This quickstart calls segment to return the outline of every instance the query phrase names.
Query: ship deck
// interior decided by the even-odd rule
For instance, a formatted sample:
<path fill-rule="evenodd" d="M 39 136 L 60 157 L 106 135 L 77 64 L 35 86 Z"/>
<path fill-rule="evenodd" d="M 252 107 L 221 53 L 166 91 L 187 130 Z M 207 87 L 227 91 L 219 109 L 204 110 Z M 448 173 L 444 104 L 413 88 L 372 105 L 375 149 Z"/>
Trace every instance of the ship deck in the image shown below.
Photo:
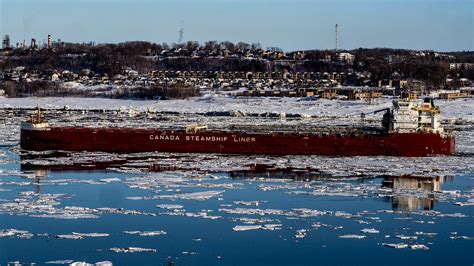
<path fill-rule="evenodd" d="M 285 134 L 308 135 L 375 135 L 385 133 L 388 131 L 380 127 L 358 127 L 344 126 L 338 127 L 332 126 L 322 127 L 318 127 L 287 125 L 231 125 L 227 127 L 212 127 L 198 133 L 210 132 L 226 134 L 234 133 L 241 134 Z M 163 131 L 168 131 L 176 133 L 185 133 L 186 129 L 182 127 L 112 127 L 114 126 L 100 127 L 72 126 L 52 126 L 51 129 L 56 130 L 89 130 L 93 129 L 98 130 L 105 130 L 110 132 L 119 131 L 148 131 L 152 130 Z"/>

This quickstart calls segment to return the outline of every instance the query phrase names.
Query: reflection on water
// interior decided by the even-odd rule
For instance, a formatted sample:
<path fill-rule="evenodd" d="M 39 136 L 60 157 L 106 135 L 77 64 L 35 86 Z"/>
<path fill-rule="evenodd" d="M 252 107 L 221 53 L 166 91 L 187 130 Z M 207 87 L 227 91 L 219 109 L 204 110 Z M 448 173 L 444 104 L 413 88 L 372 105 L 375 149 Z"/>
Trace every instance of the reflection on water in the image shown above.
<path fill-rule="evenodd" d="M 308 181 L 322 178 L 331 177 L 324 173 L 323 173 L 316 169 L 308 168 L 293 168 L 289 167 L 285 168 L 279 168 L 271 165 L 259 164 L 255 164 L 249 165 L 249 169 L 229 171 L 229 176 L 234 179 L 251 179 L 260 178 L 283 179 L 291 179 L 301 181 Z"/>
<path fill-rule="evenodd" d="M 425 193 L 428 192 L 440 192 L 443 183 L 447 181 L 452 182 L 454 177 L 445 177 L 441 176 L 431 177 L 423 177 L 407 175 L 397 177 L 384 177 L 382 184 L 382 188 L 391 188 L 398 193 L 394 193 L 391 199 L 392 207 L 394 210 L 407 211 L 409 212 L 417 210 L 432 210 L 436 201 L 434 193 Z M 418 194 L 414 193 L 403 193 L 408 191 L 418 191 L 422 192 Z"/>
<path fill-rule="evenodd" d="M 43 179 L 47 177 L 49 173 L 49 171 L 45 169 L 38 169 L 34 171 L 35 179 L 36 189 L 36 193 L 40 193 L 41 191 L 41 179 Z"/>
<path fill-rule="evenodd" d="M 453 182 L 453 177 L 447 177 L 441 176 L 431 177 L 404 175 L 402 176 L 384 176 L 381 185 L 381 189 L 393 189 L 384 197 L 391 200 L 392 209 L 407 212 L 419 210 L 432 210 L 437 200 L 435 193 L 442 191 L 442 186 L 445 181 Z M 180 168 L 172 165 L 163 165 L 154 163 L 142 164 L 128 164 L 131 160 L 126 160 L 120 161 L 115 160 L 99 162 L 95 161 L 91 162 L 90 161 L 64 165 L 62 164 L 21 164 L 21 171 L 33 172 L 36 179 L 36 189 L 39 194 L 40 190 L 40 184 L 41 180 L 47 177 L 50 171 L 80 171 L 103 170 L 114 168 L 119 168 L 124 165 L 128 168 L 136 168 L 148 172 L 176 171 Z M 317 180 L 330 182 L 333 180 L 342 180 L 332 176 L 313 168 L 280 168 L 273 165 L 259 164 L 251 164 L 242 169 L 228 172 L 229 177 L 233 179 L 288 179 L 298 181 L 304 181 L 308 182 Z M 365 176 L 352 176 L 359 180 L 371 177 Z M 352 179 L 343 178 L 347 181 Z"/>

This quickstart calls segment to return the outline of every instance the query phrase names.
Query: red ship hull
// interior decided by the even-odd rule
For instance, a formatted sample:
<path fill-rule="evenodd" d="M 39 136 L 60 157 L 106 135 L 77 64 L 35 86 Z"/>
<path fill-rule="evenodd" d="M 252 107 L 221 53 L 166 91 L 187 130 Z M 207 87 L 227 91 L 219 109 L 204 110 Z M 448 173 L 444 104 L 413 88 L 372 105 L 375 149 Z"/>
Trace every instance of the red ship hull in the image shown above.
<path fill-rule="evenodd" d="M 53 127 L 43 130 L 22 128 L 20 145 L 22 149 L 39 151 L 47 150 L 86 151 L 97 151 L 122 153 L 145 152 L 221 153 L 226 154 L 255 154 L 278 155 L 315 155 L 338 156 L 374 156 L 378 155 L 418 157 L 438 154 L 443 155 L 451 155 L 455 153 L 455 141 L 453 136 L 444 137 L 438 134 L 426 133 L 391 133 L 348 135 L 322 135 L 306 133 L 250 133 L 226 131 L 207 131 L 196 133 L 188 133 L 184 130 L 142 129 L 73 128 L 62 127 Z"/>

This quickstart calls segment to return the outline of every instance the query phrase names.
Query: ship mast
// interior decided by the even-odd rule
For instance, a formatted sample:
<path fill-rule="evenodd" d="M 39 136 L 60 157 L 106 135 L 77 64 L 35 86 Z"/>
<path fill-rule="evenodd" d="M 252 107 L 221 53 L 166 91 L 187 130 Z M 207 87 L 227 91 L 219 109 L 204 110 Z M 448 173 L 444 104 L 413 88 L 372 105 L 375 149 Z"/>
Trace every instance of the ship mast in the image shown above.
<path fill-rule="evenodd" d="M 37 124 L 41 123 L 41 117 L 40 104 L 39 97 L 37 97 L 37 117 L 36 122 Z"/>

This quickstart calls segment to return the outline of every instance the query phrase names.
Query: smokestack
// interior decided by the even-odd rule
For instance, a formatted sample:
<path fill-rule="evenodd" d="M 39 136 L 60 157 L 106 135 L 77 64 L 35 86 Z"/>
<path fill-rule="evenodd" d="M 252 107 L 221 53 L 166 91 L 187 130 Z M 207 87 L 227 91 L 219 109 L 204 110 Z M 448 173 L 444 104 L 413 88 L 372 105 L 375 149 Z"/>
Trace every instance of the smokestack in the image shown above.
<path fill-rule="evenodd" d="M 10 48 L 10 39 L 9 35 L 5 35 L 3 39 L 2 46 L 3 50 L 4 49 Z"/>
<path fill-rule="evenodd" d="M 335 27 L 335 48 L 336 52 L 338 49 L 338 45 L 339 47 L 338 42 L 338 24 L 336 24 Z"/>

